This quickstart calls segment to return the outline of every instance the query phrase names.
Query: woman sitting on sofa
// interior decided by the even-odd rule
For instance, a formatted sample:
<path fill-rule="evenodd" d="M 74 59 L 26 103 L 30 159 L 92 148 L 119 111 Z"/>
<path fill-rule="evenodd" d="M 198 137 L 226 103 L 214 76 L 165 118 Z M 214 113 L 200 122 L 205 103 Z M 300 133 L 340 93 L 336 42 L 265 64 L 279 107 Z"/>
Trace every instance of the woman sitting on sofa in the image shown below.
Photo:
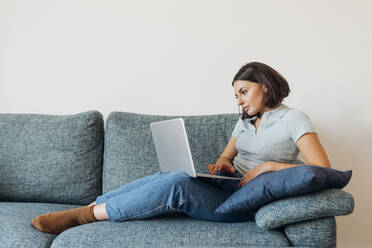
<path fill-rule="evenodd" d="M 232 83 L 238 103 L 243 110 L 226 147 L 216 163 L 208 165 L 209 174 L 221 174 L 244 178 L 240 181 L 215 179 L 191 178 L 186 173 L 159 173 L 139 179 L 110 192 L 98 197 L 95 202 L 87 206 L 63 211 L 44 214 L 33 219 L 32 224 L 40 231 L 57 234 L 71 227 L 101 220 L 107 220 L 115 222 L 137 219 L 143 219 L 171 212 L 182 212 L 194 218 L 212 221 L 230 222 L 245 221 L 253 219 L 251 215 L 232 213 L 219 214 L 214 212 L 232 193 L 262 173 L 270 171 L 276 171 L 304 164 L 296 158 L 300 152 L 308 165 L 331 167 L 328 158 L 308 117 L 302 112 L 282 104 L 282 100 L 287 97 L 290 91 L 287 81 L 277 72 L 272 68 L 262 63 L 252 62 L 243 66 L 235 76 Z"/>

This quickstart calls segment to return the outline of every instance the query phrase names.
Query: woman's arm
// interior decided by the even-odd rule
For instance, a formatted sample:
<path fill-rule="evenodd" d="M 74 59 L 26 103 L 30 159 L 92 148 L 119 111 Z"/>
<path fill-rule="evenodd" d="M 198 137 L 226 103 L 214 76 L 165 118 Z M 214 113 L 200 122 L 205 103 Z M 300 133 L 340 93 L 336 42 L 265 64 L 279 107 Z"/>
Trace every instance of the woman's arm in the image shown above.
<path fill-rule="evenodd" d="M 304 135 L 296 142 L 296 144 L 305 160 L 306 164 L 320 166 L 331 168 L 331 166 L 326 153 L 316 133 L 308 133 Z"/>
<path fill-rule="evenodd" d="M 304 158 L 306 164 L 331 168 L 331 166 L 326 153 L 316 133 L 307 133 L 300 137 L 296 143 L 296 144 Z M 272 170 L 279 170 L 296 166 L 299 166 L 295 164 L 283 164 L 276 162 L 271 162 Z"/>
<path fill-rule="evenodd" d="M 237 149 L 236 151 L 235 145 L 237 140 L 238 139 L 233 136 L 231 136 L 231 137 L 223 152 L 220 156 L 218 160 L 217 159 L 216 164 L 210 164 L 208 165 L 208 169 L 210 172 L 210 174 L 214 174 L 218 171 L 227 171 L 233 173 L 234 169 L 232 165 L 232 162 L 234 158 L 237 154 Z"/>
<path fill-rule="evenodd" d="M 226 159 L 231 163 L 236 155 L 237 155 L 237 151 L 235 145 L 237 140 L 238 139 L 233 136 L 231 136 L 231 137 L 223 152 L 220 156 L 220 158 L 216 161 L 217 164 L 220 159 L 224 160 Z"/>
<path fill-rule="evenodd" d="M 321 166 L 331 168 L 331 166 L 326 153 L 320 142 L 316 133 L 307 133 L 297 140 L 296 144 L 305 160 L 305 163 L 309 165 Z M 247 183 L 253 179 L 257 176 L 265 172 L 270 171 L 277 171 L 288 168 L 293 167 L 300 166 L 300 164 L 288 164 L 277 162 L 271 161 L 267 161 L 263 163 L 250 170 L 243 176 L 243 180 L 240 182 L 239 187 Z"/>

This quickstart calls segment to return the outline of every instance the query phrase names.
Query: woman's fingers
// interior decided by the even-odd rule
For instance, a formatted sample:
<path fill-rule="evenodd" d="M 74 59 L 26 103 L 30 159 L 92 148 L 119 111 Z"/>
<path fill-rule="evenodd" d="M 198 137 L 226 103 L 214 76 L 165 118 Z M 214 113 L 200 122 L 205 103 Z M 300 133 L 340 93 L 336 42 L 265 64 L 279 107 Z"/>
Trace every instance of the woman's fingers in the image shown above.
<path fill-rule="evenodd" d="M 212 172 L 215 165 L 211 164 L 208 165 L 208 171 L 209 169 L 210 173 Z"/>
<path fill-rule="evenodd" d="M 219 167 L 218 169 L 219 165 L 215 165 L 211 164 L 209 166 L 208 164 L 208 169 L 210 173 L 211 174 L 215 174 L 216 172 L 217 170 L 218 172 Z"/>
<path fill-rule="evenodd" d="M 226 163 L 222 164 L 222 166 L 221 171 L 225 172 L 234 173 L 235 171 L 234 167 L 230 164 Z"/>
<path fill-rule="evenodd" d="M 238 186 L 240 187 L 244 185 L 246 182 L 246 176 L 244 175 Z"/>
<path fill-rule="evenodd" d="M 235 169 L 232 165 L 228 164 L 227 165 L 227 172 L 234 173 L 235 171 Z"/>
<path fill-rule="evenodd" d="M 238 186 L 239 187 L 241 187 L 247 183 L 247 179 L 245 178 L 243 178 L 240 182 Z"/>
<path fill-rule="evenodd" d="M 243 186 L 251 180 L 251 177 L 249 173 L 246 173 L 243 177 L 243 178 L 240 182 L 238 186 L 239 187 Z"/>
<path fill-rule="evenodd" d="M 212 169 L 214 165 L 210 164 L 208 166 L 209 173 L 212 174 Z"/>
<path fill-rule="evenodd" d="M 234 167 L 232 165 L 225 163 L 217 165 L 211 164 L 208 165 L 208 169 L 210 173 L 211 174 L 215 174 L 215 173 L 220 171 L 221 172 L 227 172 L 234 173 L 235 171 Z"/>
<path fill-rule="evenodd" d="M 213 174 L 215 174 L 217 172 L 221 171 L 222 167 L 221 165 L 216 165 L 214 168 Z"/>

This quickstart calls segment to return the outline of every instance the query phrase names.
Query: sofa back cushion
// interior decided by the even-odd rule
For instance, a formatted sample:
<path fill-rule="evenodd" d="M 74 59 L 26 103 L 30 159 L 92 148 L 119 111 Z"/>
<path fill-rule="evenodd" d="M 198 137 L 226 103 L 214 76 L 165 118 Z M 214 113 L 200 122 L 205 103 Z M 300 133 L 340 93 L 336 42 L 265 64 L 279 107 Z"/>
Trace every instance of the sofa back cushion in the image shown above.
<path fill-rule="evenodd" d="M 150 129 L 151 122 L 182 117 L 184 120 L 191 151 L 195 167 L 197 172 L 208 173 L 207 164 L 215 163 L 223 151 L 227 143 L 231 136 L 232 131 L 238 119 L 238 114 L 228 114 L 197 116 L 159 116 L 120 112 L 113 112 L 108 116 L 106 124 L 103 173 L 103 193 L 106 193 L 134 180 L 154 173 L 159 171 L 158 161 Z"/>
<path fill-rule="evenodd" d="M 93 201 L 102 191 L 102 178 L 103 142 L 104 135 L 102 114 L 96 111 L 90 111 L 78 114 L 61 116 L 33 114 L 0 114 L 0 201 L 47 202 L 73 204 L 86 204 Z"/>

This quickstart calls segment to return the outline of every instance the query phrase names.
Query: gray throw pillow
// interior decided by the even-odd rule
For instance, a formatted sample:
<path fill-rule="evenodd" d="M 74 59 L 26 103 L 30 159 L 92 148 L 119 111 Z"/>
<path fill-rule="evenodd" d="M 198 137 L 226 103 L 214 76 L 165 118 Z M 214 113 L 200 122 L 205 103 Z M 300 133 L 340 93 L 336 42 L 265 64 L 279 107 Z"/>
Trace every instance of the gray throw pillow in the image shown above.
<path fill-rule="evenodd" d="M 267 229 L 275 229 L 290 224 L 303 221 L 325 217 L 340 216 L 351 214 L 354 209 L 354 200 L 352 195 L 345 191 L 338 189 L 326 189 L 318 192 L 306 194 L 300 196 L 290 197 L 275 201 L 264 206 L 259 209 L 255 216 L 256 223 L 259 227 Z"/>
<path fill-rule="evenodd" d="M 0 114 L 0 200 L 5 201 L 46 202 L 72 204 L 86 204 L 95 200 L 97 196 L 101 194 L 102 178 L 103 141 L 104 137 L 102 114 L 97 111 L 90 111 L 78 114 L 70 115 L 12 114 Z"/>

